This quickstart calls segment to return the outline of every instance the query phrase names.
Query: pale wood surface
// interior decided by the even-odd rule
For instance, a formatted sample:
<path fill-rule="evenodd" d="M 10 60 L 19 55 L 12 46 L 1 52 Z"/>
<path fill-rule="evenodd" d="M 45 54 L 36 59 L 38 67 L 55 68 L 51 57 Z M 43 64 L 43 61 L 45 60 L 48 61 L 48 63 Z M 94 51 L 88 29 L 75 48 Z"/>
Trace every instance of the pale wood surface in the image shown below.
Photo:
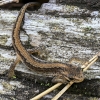
<path fill-rule="evenodd" d="M 69 59 L 70 59 L 74 57 L 78 57 L 86 61 L 90 59 L 95 54 L 100 51 L 100 15 L 99 11 L 91 11 L 86 8 L 81 8 L 76 6 L 62 5 L 55 4 L 52 0 L 50 3 L 44 4 L 38 12 L 34 12 L 32 11 L 26 12 L 25 17 L 23 28 L 24 30 L 21 31 L 21 38 L 26 48 L 29 48 L 29 46 L 36 46 L 43 45 L 45 48 L 44 52 L 40 55 L 40 58 L 51 62 L 63 62 L 65 63 L 69 61 Z M 15 51 L 13 50 L 11 37 L 14 24 L 16 20 L 19 10 L 7 10 L 1 9 L 0 12 L 0 63 L 0 74 L 1 74 L 10 67 L 11 63 L 15 58 Z M 99 79 L 100 81 L 100 60 L 99 60 L 87 70 L 85 74 L 85 79 L 91 80 L 92 79 Z M 20 64 L 16 69 L 25 73 L 29 73 L 34 74 L 26 68 L 24 65 Z M 85 15 L 84 16 L 84 17 L 81 16 Z"/>

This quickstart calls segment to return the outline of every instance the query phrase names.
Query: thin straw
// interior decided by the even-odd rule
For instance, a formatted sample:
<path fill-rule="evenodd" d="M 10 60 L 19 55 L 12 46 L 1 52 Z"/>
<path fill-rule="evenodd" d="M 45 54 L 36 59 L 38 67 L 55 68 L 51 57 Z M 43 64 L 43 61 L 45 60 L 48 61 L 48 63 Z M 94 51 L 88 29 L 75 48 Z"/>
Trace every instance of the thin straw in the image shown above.
<path fill-rule="evenodd" d="M 57 100 L 68 88 L 75 82 L 70 81 L 58 94 L 54 97 L 50 100 Z"/>
<path fill-rule="evenodd" d="M 44 96 L 45 95 L 49 93 L 61 85 L 63 83 L 58 83 L 56 84 L 43 92 L 31 99 L 29 100 L 37 100 Z"/>

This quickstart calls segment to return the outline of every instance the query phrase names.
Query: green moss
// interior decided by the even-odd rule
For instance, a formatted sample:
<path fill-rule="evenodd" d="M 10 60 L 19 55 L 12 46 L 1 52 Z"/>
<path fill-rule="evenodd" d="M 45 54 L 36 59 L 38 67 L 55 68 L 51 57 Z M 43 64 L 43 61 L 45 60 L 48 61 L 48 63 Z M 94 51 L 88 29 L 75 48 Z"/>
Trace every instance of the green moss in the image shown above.
<path fill-rule="evenodd" d="M 15 75 L 11 78 L 16 79 L 16 76 Z"/>
<path fill-rule="evenodd" d="M 49 83 L 45 83 L 41 82 L 40 85 L 43 86 L 49 87 L 53 84 Z"/>
<path fill-rule="evenodd" d="M 0 36 L 0 44 L 3 45 L 7 42 L 7 39 L 10 38 L 6 35 L 2 35 L 4 36 Z"/>
<path fill-rule="evenodd" d="M 83 29 L 83 33 L 84 32 L 87 33 L 85 32 L 90 32 L 94 30 L 91 26 L 87 26 L 89 27 L 84 27 Z"/>

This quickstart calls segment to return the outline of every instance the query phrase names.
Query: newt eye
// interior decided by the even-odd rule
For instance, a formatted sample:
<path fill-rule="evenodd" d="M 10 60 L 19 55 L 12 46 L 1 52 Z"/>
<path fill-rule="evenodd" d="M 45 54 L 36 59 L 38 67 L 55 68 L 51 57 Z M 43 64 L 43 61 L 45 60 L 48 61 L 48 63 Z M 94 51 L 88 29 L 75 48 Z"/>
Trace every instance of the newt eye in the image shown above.
<path fill-rule="evenodd" d="M 74 78 L 69 78 L 70 80 L 74 80 Z"/>
<path fill-rule="evenodd" d="M 84 78 L 83 74 L 82 76 L 81 74 L 80 78 Z"/>

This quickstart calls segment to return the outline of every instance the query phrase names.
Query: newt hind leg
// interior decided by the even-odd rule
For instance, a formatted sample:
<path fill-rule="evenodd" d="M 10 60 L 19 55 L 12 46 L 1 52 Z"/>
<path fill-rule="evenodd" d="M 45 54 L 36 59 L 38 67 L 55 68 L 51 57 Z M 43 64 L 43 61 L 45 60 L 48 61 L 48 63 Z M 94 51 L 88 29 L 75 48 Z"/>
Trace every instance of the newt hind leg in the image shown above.
<path fill-rule="evenodd" d="M 53 83 L 61 83 L 65 84 L 69 82 L 70 81 L 72 81 L 68 78 L 66 78 L 61 75 L 57 75 L 59 76 L 55 76 L 52 80 Z"/>
<path fill-rule="evenodd" d="M 17 64 L 21 62 L 21 60 L 18 54 L 17 53 L 16 59 L 11 65 L 9 70 L 8 73 L 8 78 L 13 78 L 11 77 L 15 76 L 14 70 Z"/>

